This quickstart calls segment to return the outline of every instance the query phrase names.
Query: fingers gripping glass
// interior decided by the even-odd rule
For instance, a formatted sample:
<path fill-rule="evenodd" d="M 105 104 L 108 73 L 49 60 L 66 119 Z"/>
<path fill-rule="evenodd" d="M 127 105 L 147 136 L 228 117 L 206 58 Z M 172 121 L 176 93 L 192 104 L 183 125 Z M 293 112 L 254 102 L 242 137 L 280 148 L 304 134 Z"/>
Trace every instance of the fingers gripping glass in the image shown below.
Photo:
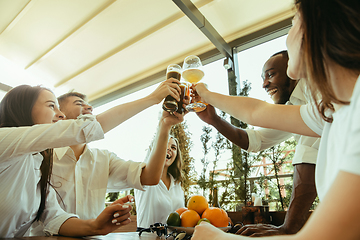
<path fill-rule="evenodd" d="M 172 113 L 173 112 L 177 111 L 179 107 L 178 103 L 175 98 L 170 95 L 168 95 L 165 99 L 163 104 L 163 108 L 164 110 Z M 176 64 L 172 64 L 167 67 L 167 71 L 166 76 L 167 79 L 172 78 L 176 79 L 180 81 L 181 77 L 181 70 L 182 70 L 180 66 Z"/>
<path fill-rule="evenodd" d="M 203 67 L 200 58 L 194 55 L 193 55 L 186 57 L 183 64 L 183 68 L 182 77 L 188 82 L 192 84 L 198 82 L 203 78 L 204 74 L 203 70 L 202 69 Z M 198 112 L 202 111 L 206 109 L 206 105 L 200 101 L 196 101 L 196 102 L 190 104 L 186 106 L 186 109 L 191 112 Z"/>

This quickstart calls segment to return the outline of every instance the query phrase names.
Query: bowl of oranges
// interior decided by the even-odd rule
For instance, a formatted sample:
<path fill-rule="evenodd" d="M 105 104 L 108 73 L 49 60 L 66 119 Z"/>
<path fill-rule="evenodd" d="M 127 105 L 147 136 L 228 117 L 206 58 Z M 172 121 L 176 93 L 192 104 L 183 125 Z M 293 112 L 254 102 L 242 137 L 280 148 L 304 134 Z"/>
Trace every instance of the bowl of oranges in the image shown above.
<path fill-rule="evenodd" d="M 183 231 L 190 235 L 193 233 L 195 226 L 199 224 L 203 221 L 205 221 L 224 231 L 230 229 L 228 216 L 225 210 L 215 207 L 210 207 L 206 198 L 200 195 L 193 195 L 188 201 L 186 207 L 180 208 L 173 212 L 168 215 L 167 222 L 168 228 L 173 231 L 175 230 L 178 232 Z"/>

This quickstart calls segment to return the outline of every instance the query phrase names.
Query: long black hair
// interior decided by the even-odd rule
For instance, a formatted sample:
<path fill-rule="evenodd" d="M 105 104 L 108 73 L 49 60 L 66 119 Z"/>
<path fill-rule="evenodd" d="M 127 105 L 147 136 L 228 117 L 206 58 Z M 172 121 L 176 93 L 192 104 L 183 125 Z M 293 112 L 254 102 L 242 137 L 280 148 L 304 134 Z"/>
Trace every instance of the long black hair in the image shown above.
<path fill-rule="evenodd" d="M 33 87 L 28 85 L 21 85 L 10 90 L 4 97 L 0 104 L 0 127 L 10 127 L 31 126 L 35 124 L 32 117 L 32 110 L 39 96 L 40 92 L 46 90 L 52 92 L 45 88 L 38 86 Z M 53 149 L 48 149 L 41 152 L 43 159 L 42 163 L 40 167 L 41 175 L 40 183 L 41 193 L 41 199 L 38 211 L 36 217 L 34 221 L 39 220 L 45 208 L 46 200 L 47 195 L 52 171 L 53 157 Z"/>

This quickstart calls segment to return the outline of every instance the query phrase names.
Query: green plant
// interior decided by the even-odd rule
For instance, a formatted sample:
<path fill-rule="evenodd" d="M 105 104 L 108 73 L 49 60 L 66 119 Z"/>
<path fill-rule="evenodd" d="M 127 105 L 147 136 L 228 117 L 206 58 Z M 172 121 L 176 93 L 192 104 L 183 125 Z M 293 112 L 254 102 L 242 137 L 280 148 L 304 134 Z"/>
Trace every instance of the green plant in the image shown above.
<path fill-rule="evenodd" d="M 205 156 L 201 159 L 202 167 L 203 165 L 202 171 L 197 181 L 197 183 L 202 191 L 203 192 L 202 194 L 204 197 L 206 189 L 208 189 L 208 182 L 206 178 L 207 166 L 208 168 L 209 162 L 207 156 L 211 147 L 212 146 L 208 146 L 210 142 L 211 138 L 210 132 L 211 133 L 212 132 L 212 128 L 204 125 L 202 129 L 203 133 L 200 138 L 200 139 L 202 143 L 202 147 L 204 155 Z"/>

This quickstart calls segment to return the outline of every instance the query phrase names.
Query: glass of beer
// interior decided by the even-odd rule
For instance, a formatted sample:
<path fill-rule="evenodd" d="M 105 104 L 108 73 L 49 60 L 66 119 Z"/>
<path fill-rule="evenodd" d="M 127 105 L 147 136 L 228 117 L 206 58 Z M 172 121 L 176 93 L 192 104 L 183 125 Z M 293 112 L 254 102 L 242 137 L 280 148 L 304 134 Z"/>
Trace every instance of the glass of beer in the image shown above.
<path fill-rule="evenodd" d="M 194 55 L 193 55 L 186 57 L 183 64 L 183 68 L 182 77 L 188 82 L 192 84 L 198 82 L 204 77 L 204 73 L 202 69 L 203 67 L 201 61 L 199 57 Z M 206 109 L 206 105 L 203 103 L 199 101 L 186 105 L 186 109 L 190 112 L 198 112 L 202 111 Z"/>
<path fill-rule="evenodd" d="M 187 109 L 183 108 L 184 100 L 186 97 L 190 98 L 190 88 L 189 84 L 185 82 L 181 82 L 179 86 L 181 88 L 180 101 L 178 103 L 178 108 L 177 112 L 181 114 L 185 112 L 186 110 Z"/>
<path fill-rule="evenodd" d="M 178 102 L 170 95 L 168 95 L 165 99 L 162 106 L 164 110 L 172 113 L 173 112 L 178 111 L 181 107 L 182 109 L 182 105 L 179 106 Z M 167 68 L 166 77 L 167 79 L 172 78 L 174 78 L 180 81 L 181 77 L 182 68 L 179 65 L 175 64 L 170 64 Z"/>

